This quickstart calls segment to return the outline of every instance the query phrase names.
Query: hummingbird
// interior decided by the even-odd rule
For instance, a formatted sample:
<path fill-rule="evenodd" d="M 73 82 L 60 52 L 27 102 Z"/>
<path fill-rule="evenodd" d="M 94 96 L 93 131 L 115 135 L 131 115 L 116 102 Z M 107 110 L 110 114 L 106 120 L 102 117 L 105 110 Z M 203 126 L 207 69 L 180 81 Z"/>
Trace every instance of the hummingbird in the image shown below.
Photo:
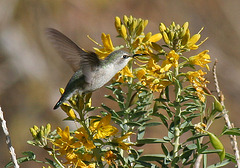
<path fill-rule="evenodd" d="M 96 53 L 90 51 L 86 51 L 82 49 L 75 43 L 69 38 L 62 33 L 55 29 L 51 28 L 47 28 L 46 33 L 49 39 L 58 52 L 61 57 L 70 65 L 75 73 L 72 76 L 66 86 L 62 95 L 56 104 L 53 109 L 57 109 L 60 105 L 71 97 L 77 90 L 81 94 L 85 94 L 96 90 L 100 88 L 108 82 L 114 75 L 125 67 L 131 59 L 137 56 L 144 55 L 142 54 L 136 54 L 132 55 L 127 52 L 123 50 L 118 50 L 114 51 L 108 55 L 105 59 L 101 60 Z"/>

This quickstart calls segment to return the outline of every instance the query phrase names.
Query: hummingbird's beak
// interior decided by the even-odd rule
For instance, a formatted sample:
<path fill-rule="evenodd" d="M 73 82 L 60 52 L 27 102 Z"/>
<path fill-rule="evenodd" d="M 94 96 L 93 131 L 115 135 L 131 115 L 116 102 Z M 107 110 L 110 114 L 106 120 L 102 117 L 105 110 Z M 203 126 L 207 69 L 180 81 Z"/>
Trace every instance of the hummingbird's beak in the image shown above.
<path fill-rule="evenodd" d="M 134 58 L 138 56 L 143 56 L 148 54 L 134 54 L 132 57 Z"/>

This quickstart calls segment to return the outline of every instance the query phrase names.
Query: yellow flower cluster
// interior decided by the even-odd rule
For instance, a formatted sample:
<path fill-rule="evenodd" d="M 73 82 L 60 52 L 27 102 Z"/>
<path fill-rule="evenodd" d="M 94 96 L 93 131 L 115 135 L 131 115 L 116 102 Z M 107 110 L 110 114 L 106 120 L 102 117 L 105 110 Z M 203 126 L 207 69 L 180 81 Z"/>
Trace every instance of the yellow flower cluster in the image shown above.
<path fill-rule="evenodd" d="M 206 67 L 207 69 L 208 71 L 209 69 L 208 63 L 212 62 L 209 60 L 210 58 L 209 54 L 206 54 L 210 51 L 208 50 L 206 50 L 194 56 L 191 56 L 189 59 L 190 64 L 202 66 L 200 67 Z"/>
<path fill-rule="evenodd" d="M 94 140 L 97 139 L 101 139 L 108 138 L 108 137 L 116 135 L 118 131 L 118 129 L 110 124 L 111 119 L 111 115 L 110 114 L 100 119 L 102 120 L 92 120 L 89 127 L 89 130 L 87 130 L 83 127 L 80 128 L 75 131 L 74 131 L 73 135 L 70 135 L 69 129 L 68 125 L 63 131 L 61 128 L 57 127 L 57 132 L 60 137 L 60 138 L 52 142 L 57 148 L 56 150 L 58 151 L 60 155 L 64 157 L 67 161 L 66 160 L 65 164 L 71 164 L 78 168 L 87 167 L 85 168 L 95 167 L 94 161 L 96 161 L 96 159 L 93 153 L 92 149 L 97 148 L 94 144 Z M 127 143 L 122 141 L 132 134 L 131 132 L 130 132 L 125 135 L 121 137 L 117 138 L 113 138 L 112 142 L 115 144 L 119 147 L 125 150 L 128 150 L 130 145 L 132 145 L 131 143 Z M 112 163 L 113 159 L 115 159 L 115 157 L 110 155 L 110 153 L 106 154 L 105 153 L 105 158 L 108 163 Z M 85 162 L 89 162 L 91 164 L 86 164 Z"/>
<path fill-rule="evenodd" d="M 196 89 L 196 93 L 200 100 L 203 102 L 205 101 L 205 94 L 206 94 L 204 90 L 205 90 L 207 82 L 208 83 L 210 82 L 208 81 L 204 78 L 204 76 L 206 73 L 207 72 L 203 72 L 201 69 L 197 71 L 188 71 L 187 73 L 187 77 L 191 83 L 194 88 Z"/>
<path fill-rule="evenodd" d="M 49 133 L 50 135 L 51 129 L 51 125 L 49 124 L 47 124 L 46 127 L 42 126 L 40 128 L 35 125 L 34 124 L 33 128 L 30 128 L 30 131 L 34 140 L 32 144 L 33 144 L 40 147 L 46 147 L 48 143 L 47 142 Z"/>
<path fill-rule="evenodd" d="M 165 59 L 162 63 L 162 67 L 160 71 L 160 72 L 164 73 L 162 72 L 166 72 L 169 71 L 171 67 L 177 68 L 178 66 L 179 55 L 173 50 L 172 49 L 166 57 L 166 61 Z"/>
<path fill-rule="evenodd" d="M 148 86 L 153 92 L 161 92 L 162 90 L 162 89 L 171 84 L 166 73 L 162 73 L 163 69 L 158 65 L 155 63 L 154 59 L 150 59 L 148 63 L 145 67 L 143 67 L 136 69 L 136 75 L 139 80 L 144 86 Z"/>
<path fill-rule="evenodd" d="M 140 18 L 138 19 L 134 18 L 131 16 L 128 17 L 124 14 L 123 21 L 118 17 L 115 18 L 115 26 L 117 31 L 121 37 L 126 40 L 127 44 L 127 48 L 128 48 L 134 53 L 144 53 L 149 55 L 154 56 L 153 52 L 151 48 L 159 52 L 163 51 L 162 50 L 161 46 L 156 43 L 157 42 L 162 38 L 162 37 L 161 33 L 157 33 L 153 35 L 151 31 L 146 34 L 145 35 L 144 30 L 148 24 L 148 20 L 144 20 Z"/>
<path fill-rule="evenodd" d="M 180 56 L 183 52 L 192 50 L 196 50 L 206 39 L 198 44 L 196 44 L 199 40 L 201 36 L 200 34 L 202 29 L 191 37 L 189 27 L 189 23 L 185 22 L 182 26 L 173 22 L 168 28 L 162 22 L 159 26 L 160 33 L 152 34 L 152 32 L 144 33 L 144 30 L 148 24 L 148 20 L 138 19 L 131 16 L 127 17 L 125 14 L 122 20 L 118 17 L 115 17 L 115 27 L 120 37 L 122 37 L 126 42 L 126 48 L 129 48 L 130 52 L 135 53 L 143 53 L 149 56 L 138 57 L 137 60 L 143 63 L 143 65 L 141 65 L 132 72 L 132 68 L 126 67 L 118 73 L 117 73 L 115 77 L 117 82 L 122 82 L 127 81 L 128 77 L 133 78 L 136 76 L 143 85 L 148 87 L 152 91 L 161 92 L 161 90 L 172 83 L 169 79 L 169 72 L 172 73 L 170 68 L 179 68 L 179 64 L 183 65 L 187 63 L 191 65 L 197 65 L 209 69 L 208 63 L 210 63 L 210 57 L 208 54 L 208 49 L 194 56 L 185 59 L 187 62 L 179 62 Z M 112 41 L 109 35 L 105 35 L 103 32 L 102 37 L 102 41 L 103 45 L 101 49 L 94 48 L 97 54 L 103 59 L 113 51 L 121 47 L 113 47 Z M 167 47 L 171 50 L 167 53 L 162 49 L 164 48 L 157 43 L 162 37 Z M 193 85 L 196 89 L 199 96 L 203 93 L 200 88 L 204 87 L 198 85 L 200 84 L 195 81 Z M 161 60 L 158 55 L 164 55 L 166 56 L 158 66 L 159 59 Z M 204 100 L 203 96 L 201 96 L 201 100 Z M 187 73 L 190 74 L 191 72 Z"/>
<path fill-rule="evenodd" d="M 175 51 L 179 51 L 183 52 L 191 50 L 196 50 L 206 39 L 198 44 L 196 44 L 199 40 L 201 36 L 200 34 L 203 29 L 203 28 L 196 34 L 191 37 L 190 35 L 189 24 L 188 22 L 185 22 L 181 27 L 178 23 L 177 26 L 174 22 L 168 27 L 167 27 L 162 23 L 160 24 L 159 29 L 163 37 L 164 42 L 167 44 L 170 49 L 174 49 Z"/>
<path fill-rule="evenodd" d="M 52 143 L 56 146 L 58 151 L 61 156 L 65 156 L 66 161 L 65 164 L 72 164 L 76 167 L 80 168 L 84 167 L 89 168 L 95 167 L 95 163 L 91 163 L 88 165 L 85 164 L 84 161 L 91 161 L 91 160 L 93 157 L 94 156 L 90 153 L 84 153 L 84 154 L 77 152 L 78 148 L 80 148 L 84 143 L 85 145 L 87 144 L 83 142 L 85 141 L 76 140 L 77 137 L 70 136 L 69 127 L 67 126 L 64 131 L 58 127 L 57 130 L 57 132 L 60 137 L 61 138 L 57 139 L 53 142 Z"/>

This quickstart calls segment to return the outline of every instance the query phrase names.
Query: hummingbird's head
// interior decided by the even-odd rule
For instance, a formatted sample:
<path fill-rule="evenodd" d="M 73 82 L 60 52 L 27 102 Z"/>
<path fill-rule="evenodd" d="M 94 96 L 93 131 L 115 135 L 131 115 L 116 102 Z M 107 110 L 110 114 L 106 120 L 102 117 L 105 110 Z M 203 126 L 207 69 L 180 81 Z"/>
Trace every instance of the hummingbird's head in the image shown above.
<path fill-rule="evenodd" d="M 115 51 L 114 51 L 110 54 L 109 55 L 107 58 L 105 58 L 106 63 L 112 63 L 116 65 L 116 66 L 118 65 L 122 67 L 122 68 L 126 66 L 129 61 L 133 58 L 133 56 L 127 52 L 122 50 L 117 50 Z"/>
<path fill-rule="evenodd" d="M 129 61 L 135 57 L 142 55 L 143 54 L 135 54 L 133 55 L 125 51 L 121 50 L 115 50 L 117 51 L 113 51 L 110 55 L 109 53 L 109 56 L 104 60 L 105 64 L 112 64 L 114 65 L 116 70 L 118 71 L 122 69 L 127 65 Z"/>

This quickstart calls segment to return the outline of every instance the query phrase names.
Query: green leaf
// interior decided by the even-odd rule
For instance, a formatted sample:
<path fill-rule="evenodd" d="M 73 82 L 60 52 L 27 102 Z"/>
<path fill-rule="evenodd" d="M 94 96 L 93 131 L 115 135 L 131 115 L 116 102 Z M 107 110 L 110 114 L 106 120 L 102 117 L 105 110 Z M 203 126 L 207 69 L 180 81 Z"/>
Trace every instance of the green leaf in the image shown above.
<path fill-rule="evenodd" d="M 183 151 L 182 155 L 180 157 L 183 161 L 183 163 L 186 163 L 189 159 L 192 154 L 193 150 L 185 150 L 187 151 Z"/>
<path fill-rule="evenodd" d="M 137 151 L 134 149 L 130 149 L 130 152 L 129 157 L 131 157 L 135 160 L 137 160 L 139 157 L 138 151 Z"/>
<path fill-rule="evenodd" d="M 116 102 L 118 101 L 112 96 L 110 95 L 105 95 L 104 97 L 105 97 Z"/>
<path fill-rule="evenodd" d="M 230 160 L 225 160 L 221 162 L 219 162 L 219 163 L 208 166 L 207 168 L 217 168 L 225 166 L 229 163 L 230 163 Z"/>
<path fill-rule="evenodd" d="M 62 166 L 61 166 L 55 162 L 47 158 L 45 158 L 49 164 L 53 166 L 55 168 L 62 168 Z"/>
<path fill-rule="evenodd" d="M 151 126 L 157 126 L 163 124 L 160 122 L 149 122 L 151 123 L 147 123 L 142 126 L 148 127 Z"/>
<path fill-rule="evenodd" d="M 157 161 L 162 160 L 166 158 L 166 156 L 162 154 L 149 154 L 147 155 L 142 156 L 137 160 L 142 161 Z"/>
<path fill-rule="evenodd" d="M 131 126 L 139 126 L 143 125 L 137 122 L 129 122 L 127 123 L 126 124 L 126 125 Z"/>
<path fill-rule="evenodd" d="M 152 115 L 159 117 L 164 125 L 168 128 L 168 121 L 167 123 L 168 118 L 162 114 L 160 113 L 155 113 Z"/>
<path fill-rule="evenodd" d="M 200 113 L 197 113 L 193 114 L 189 115 L 191 116 L 186 117 L 186 120 L 190 121 L 195 118 L 200 116 L 202 114 Z"/>
<path fill-rule="evenodd" d="M 32 151 L 29 151 L 21 153 L 26 156 L 24 157 L 17 158 L 17 161 L 19 164 L 25 162 L 30 161 L 34 161 L 36 157 L 36 156 Z M 8 168 L 14 166 L 13 162 L 12 161 L 10 162 L 6 165 L 5 164 L 5 168 Z"/>
<path fill-rule="evenodd" d="M 201 154 L 209 147 L 207 146 L 205 146 L 197 150 L 198 153 Z"/>
<path fill-rule="evenodd" d="M 102 102 L 101 106 L 107 111 L 111 113 L 115 111 L 113 110 L 104 104 Z"/>
<path fill-rule="evenodd" d="M 187 139 L 187 143 L 189 141 L 192 141 L 200 138 L 204 136 L 207 136 L 207 134 L 197 134 Z"/>
<path fill-rule="evenodd" d="M 112 117 L 112 120 L 119 124 L 123 124 L 123 123 L 122 119 L 117 118 L 119 117 L 113 117 L 112 115 L 111 119 Z"/>
<path fill-rule="evenodd" d="M 137 140 L 137 145 L 151 144 L 154 143 L 165 143 L 169 141 L 167 141 L 162 139 L 154 138 L 144 138 L 146 139 L 141 139 Z"/>
<path fill-rule="evenodd" d="M 222 135 L 233 135 L 240 136 L 240 128 L 232 128 L 230 129 L 225 129 L 222 133 Z"/>
<path fill-rule="evenodd" d="M 137 164 L 133 166 L 136 168 L 160 168 L 154 164 L 142 161 L 138 160 L 136 160 L 136 162 Z"/>
<path fill-rule="evenodd" d="M 137 135 L 137 139 L 143 139 L 143 138 L 145 134 L 145 127 L 139 127 L 138 130 Z"/>
<path fill-rule="evenodd" d="M 146 111 L 140 111 L 138 112 L 137 112 L 133 114 L 132 115 L 130 118 L 131 120 L 139 117 L 143 117 L 144 114 L 148 112 Z"/>
<path fill-rule="evenodd" d="M 164 154 L 167 156 L 169 155 L 168 149 L 167 148 L 164 144 L 163 142 L 161 145 L 161 149 L 162 148 Z"/>
<path fill-rule="evenodd" d="M 191 145 L 187 145 L 187 149 L 192 150 L 193 150 L 197 149 L 197 145 L 195 144 L 189 144 Z"/>
<path fill-rule="evenodd" d="M 205 154 L 218 153 L 222 151 L 223 150 L 217 149 L 213 149 L 215 150 L 205 150 L 200 154 Z"/>
<path fill-rule="evenodd" d="M 235 163 L 237 163 L 236 160 L 235 156 L 229 153 L 226 153 L 225 156 L 225 158 L 230 160 Z"/>

